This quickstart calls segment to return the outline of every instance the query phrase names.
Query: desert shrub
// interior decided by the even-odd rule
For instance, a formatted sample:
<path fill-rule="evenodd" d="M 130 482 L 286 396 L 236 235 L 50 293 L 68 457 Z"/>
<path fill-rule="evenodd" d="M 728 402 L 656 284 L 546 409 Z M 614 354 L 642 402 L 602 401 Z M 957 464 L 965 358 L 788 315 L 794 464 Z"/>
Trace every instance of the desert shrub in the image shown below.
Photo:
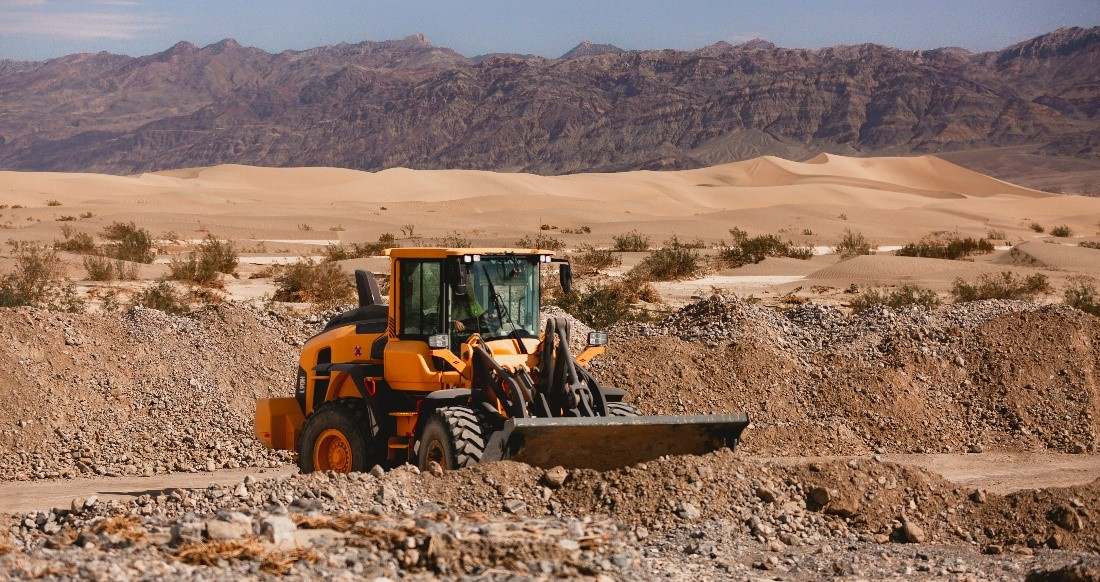
<path fill-rule="evenodd" d="M 905 285 L 901 287 L 890 291 L 874 289 L 867 290 L 852 300 L 850 304 L 854 312 L 861 312 L 875 305 L 883 305 L 894 308 L 898 308 L 911 305 L 916 305 L 928 307 L 934 307 L 940 305 L 941 301 L 935 292 L 910 285 Z"/>
<path fill-rule="evenodd" d="M 114 259 L 99 255 L 88 255 L 83 258 L 83 264 L 89 280 L 96 281 L 110 281 L 116 278 Z"/>
<path fill-rule="evenodd" d="M 584 245 L 579 248 L 577 252 L 571 256 L 571 263 L 579 273 L 593 273 L 603 269 L 620 266 L 622 262 L 621 257 L 609 249 L 599 249 L 590 245 Z"/>
<path fill-rule="evenodd" d="M 220 274 L 233 274 L 237 269 L 239 258 L 231 242 L 227 241 L 221 241 L 208 234 L 198 248 L 185 259 L 173 258 L 169 266 L 171 279 L 204 286 L 211 286 L 220 284 Z"/>
<path fill-rule="evenodd" d="M 1059 237 L 1063 238 L 1072 236 L 1072 232 L 1071 228 L 1066 225 L 1061 225 L 1054 227 L 1050 230 L 1050 234 L 1055 237 Z"/>
<path fill-rule="evenodd" d="M 987 239 L 992 240 L 1006 240 L 1007 238 L 1006 232 L 1004 230 L 996 229 L 990 229 L 987 234 Z"/>
<path fill-rule="evenodd" d="M 471 240 L 462 236 L 458 231 L 453 231 L 452 233 L 440 239 L 440 246 L 451 248 L 466 248 L 471 246 Z"/>
<path fill-rule="evenodd" d="M 355 288 L 351 277 L 332 262 L 316 262 L 309 258 L 308 260 L 285 266 L 281 274 L 275 278 L 277 287 L 273 296 L 273 300 L 288 302 L 308 302 L 324 308 L 332 307 L 351 302 L 355 296 Z"/>
<path fill-rule="evenodd" d="M 93 254 L 96 250 L 95 244 L 93 238 L 90 234 L 83 232 L 75 232 L 70 228 L 65 228 L 70 225 L 66 225 L 61 229 L 65 240 L 59 241 L 54 240 L 53 247 L 56 250 L 84 254 Z"/>
<path fill-rule="evenodd" d="M 590 234 L 592 229 L 588 226 L 584 225 L 577 228 L 565 228 L 561 229 L 561 232 L 567 234 Z"/>
<path fill-rule="evenodd" d="M 558 251 L 565 248 L 564 242 L 557 238 L 541 233 L 533 238 L 527 235 L 515 242 L 517 247 Z"/>
<path fill-rule="evenodd" d="M 1068 305 L 1095 316 L 1100 316 L 1100 298 L 1092 281 L 1085 278 L 1077 278 L 1071 282 L 1071 286 L 1064 290 L 1064 302 Z"/>
<path fill-rule="evenodd" d="M 28 305 L 41 306 L 46 300 L 50 291 L 58 285 L 62 279 L 64 270 L 58 254 L 51 250 L 46 250 L 27 242 L 13 240 L 8 243 L 11 247 L 17 263 L 13 272 L 5 274 L 0 280 L 0 306 L 8 307 Z"/>
<path fill-rule="evenodd" d="M 675 235 L 659 249 L 653 252 L 639 263 L 635 268 L 631 270 L 631 275 L 639 280 L 652 281 L 667 281 L 688 278 L 695 276 L 702 270 L 702 262 L 699 254 L 696 250 L 682 245 Z"/>
<path fill-rule="evenodd" d="M 55 219 L 55 221 L 64 222 L 68 222 L 75 221 L 78 219 L 74 216 L 70 215 L 63 215 Z"/>
<path fill-rule="evenodd" d="M 395 237 L 392 233 L 385 233 L 380 235 L 376 243 L 351 243 L 347 245 L 341 244 L 331 245 L 327 247 L 325 251 L 326 255 L 324 260 L 329 262 L 382 255 L 386 249 L 398 247 Z"/>
<path fill-rule="evenodd" d="M 975 254 L 985 254 L 993 252 L 994 246 L 989 240 L 982 238 L 976 240 L 970 237 L 962 238 L 955 236 L 947 237 L 927 236 L 918 243 L 909 243 L 895 253 L 899 256 L 949 259 L 956 260 L 965 258 Z"/>
<path fill-rule="evenodd" d="M 186 301 L 186 295 L 181 292 L 168 280 L 160 280 L 156 285 L 146 288 L 132 297 L 131 303 L 134 307 L 138 305 L 176 315 L 183 315 L 189 312 L 190 308 Z"/>
<path fill-rule="evenodd" d="M 618 252 L 640 252 L 647 251 L 650 246 L 650 239 L 634 230 L 629 232 L 619 235 L 613 237 L 614 244 L 613 249 Z"/>
<path fill-rule="evenodd" d="M 63 204 L 59 201 L 55 199 L 49 199 L 45 202 L 46 206 L 53 207 L 62 205 Z"/>
<path fill-rule="evenodd" d="M 813 257 L 813 248 L 797 245 L 790 241 L 784 242 L 775 235 L 763 235 L 749 238 L 746 232 L 735 227 L 729 230 L 734 242 L 728 247 L 723 243 L 719 245 L 719 259 L 724 263 L 732 267 L 738 267 L 748 264 L 756 264 L 768 257 L 789 257 L 807 260 Z"/>
<path fill-rule="evenodd" d="M 1079 247 L 1095 249 L 1100 249 L 1100 241 L 1083 241 L 1078 244 Z"/>
<path fill-rule="evenodd" d="M 989 299 L 1033 299 L 1041 293 L 1051 291 L 1048 279 L 1044 274 L 1034 274 L 1021 279 L 1014 274 L 1006 271 L 996 275 L 986 274 L 981 276 L 976 283 L 972 284 L 959 279 L 954 281 L 951 293 L 955 302 L 962 302 Z"/>
<path fill-rule="evenodd" d="M 869 255 L 873 253 L 872 245 L 859 230 L 855 232 L 845 228 L 845 232 L 838 243 L 834 248 L 834 252 L 842 256 L 840 258 L 847 258 L 862 255 Z"/>
<path fill-rule="evenodd" d="M 88 219 L 94 217 L 94 215 L 92 212 L 88 211 L 89 212 L 84 212 L 79 214 L 79 218 L 82 219 Z"/>
<path fill-rule="evenodd" d="M 152 248 L 152 239 L 148 230 L 137 227 L 133 222 L 127 223 L 115 222 L 103 228 L 103 237 L 113 242 L 107 247 L 109 255 L 122 260 L 140 263 L 152 263 L 154 255 Z"/>
<path fill-rule="evenodd" d="M 42 248 L 29 242 L 12 240 L 8 243 L 16 260 L 14 271 L 0 276 L 0 307 L 34 306 L 54 310 L 73 312 L 83 312 L 86 304 L 77 294 L 74 286 L 69 282 L 64 280 L 64 266 L 55 250 Z"/>
<path fill-rule="evenodd" d="M 1036 222 L 1032 222 L 1029 226 L 1030 229 L 1037 233 L 1044 233 L 1045 229 L 1042 225 Z"/>
<path fill-rule="evenodd" d="M 646 311 L 634 305 L 640 300 L 655 302 L 660 300 L 659 295 L 649 283 L 630 278 L 607 282 L 593 282 L 582 290 L 574 289 L 570 294 L 563 294 L 550 301 L 591 327 L 601 329 L 622 321 L 639 321 L 648 319 Z"/>

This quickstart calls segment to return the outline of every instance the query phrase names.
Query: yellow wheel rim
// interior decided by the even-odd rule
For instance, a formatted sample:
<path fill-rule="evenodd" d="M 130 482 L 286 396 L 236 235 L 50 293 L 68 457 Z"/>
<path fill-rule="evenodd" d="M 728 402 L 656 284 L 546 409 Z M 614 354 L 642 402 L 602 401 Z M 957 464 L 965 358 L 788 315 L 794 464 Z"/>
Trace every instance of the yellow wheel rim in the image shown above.
<path fill-rule="evenodd" d="M 330 470 L 343 473 L 351 473 L 353 460 L 350 444 L 343 433 L 335 429 L 328 429 L 321 433 L 315 443 L 313 453 L 314 469 L 320 471 Z"/>

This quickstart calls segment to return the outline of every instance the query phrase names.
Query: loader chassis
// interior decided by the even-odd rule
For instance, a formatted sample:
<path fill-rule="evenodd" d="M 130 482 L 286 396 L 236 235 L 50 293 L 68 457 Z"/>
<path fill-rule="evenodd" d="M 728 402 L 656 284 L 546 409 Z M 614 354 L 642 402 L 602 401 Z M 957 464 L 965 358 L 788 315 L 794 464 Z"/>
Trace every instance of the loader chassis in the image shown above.
<path fill-rule="evenodd" d="M 520 458 L 530 439 L 541 451 L 526 451 L 531 463 L 593 466 L 610 461 L 593 455 L 553 454 L 554 434 L 599 449 L 602 443 L 618 442 L 620 450 L 610 465 L 628 464 L 639 450 L 646 459 L 661 451 L 703 452 L 724 446 L 733 447 L 748 421 L 745 415 L 690 417 L 694 422 L 670 421 L 665 417 L 638 417 L 635 409 L 622 403 L 625 391 L 600 385 L 584 366 L 603 351 L 607 336 L 594 333 L 585 349 L 574 357 L 569 348 L 570 329 L 566 319 L 552 319 L 540 330 L 540 271 L 554 260 L 550 251 L 531 249 L 455 249 L 405 248 L 390 250 L 391 272 L 388 306 L 383 304 L 372 274 L 358 270 L 359 307 L 336 316 L 303 346 L 293 397 L 262 400 L 257 403 L 255 434 L 268 447 L 297 451 L 300 470 L 366 471 L 376 464 L 384 466 L 412 462 L 426 468 L 432 461 L 447 469 L 474 465 L 485 460 Z M 651 441 L 660 432 L 662 439 L 688 436 L 686 446 Z M 568 264 L 561 268 L 562 287 L 569 287 Z M 568 420 L 568 427 L 553 425 L 552 419 Z"/>

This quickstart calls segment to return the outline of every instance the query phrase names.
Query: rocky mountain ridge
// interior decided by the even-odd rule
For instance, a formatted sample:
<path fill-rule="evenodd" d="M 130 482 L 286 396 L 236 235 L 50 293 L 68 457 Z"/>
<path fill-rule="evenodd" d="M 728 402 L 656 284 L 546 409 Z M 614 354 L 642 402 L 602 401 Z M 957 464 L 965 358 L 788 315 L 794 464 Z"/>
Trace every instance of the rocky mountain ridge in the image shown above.
<path fill-rule="evenodd" d="M 374 170 L 391 167 L 484 169 L 544 173 L 697 167 L 768 154 L 800 159 L 821 150 L 850 155 L 896 155 L 1027 144 L 1048 155 L 1096 158 L 1100 131 L 1100 27 L 1061 29 L 999 51 L 978 54 L 954 47 L 912 52 L 871 44 L 813 49 L 780 48 L 761 40 L 735 46 L 722 42 L 693 51 L 622 51 L 609 45 L 582 44 L 557 60 L 504 54 L 469 58 L 417 35 L 398 40 L 338 45 L 272 54 L 228 40 L 200 48 L 184 41 L 161 53 L 135 58 L 104 53 L 71 55 L 43 62 L 0 61 L 0 169 L 86 171 L 122 174 L 229 163 L 269 166 L 329 166 Z"/>

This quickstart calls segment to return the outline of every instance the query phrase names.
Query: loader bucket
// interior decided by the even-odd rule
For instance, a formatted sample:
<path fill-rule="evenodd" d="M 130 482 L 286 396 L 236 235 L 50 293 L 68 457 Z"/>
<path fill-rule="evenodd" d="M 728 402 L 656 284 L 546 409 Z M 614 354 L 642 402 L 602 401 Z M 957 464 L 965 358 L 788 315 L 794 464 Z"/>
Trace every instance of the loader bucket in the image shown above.
<path fill-rule="evenodd" d="M 569 468 L 614 469 L 652 460 L 665 455 L 705 454 L 725 447 L 733 449 L 749 421 L 747 413 L 722 415 L 593 417 L 535 418 L 508 419 L 503 429 L 490 436 L 482 461 L 512 460 L 543 468 L 558 466 Z"/>

